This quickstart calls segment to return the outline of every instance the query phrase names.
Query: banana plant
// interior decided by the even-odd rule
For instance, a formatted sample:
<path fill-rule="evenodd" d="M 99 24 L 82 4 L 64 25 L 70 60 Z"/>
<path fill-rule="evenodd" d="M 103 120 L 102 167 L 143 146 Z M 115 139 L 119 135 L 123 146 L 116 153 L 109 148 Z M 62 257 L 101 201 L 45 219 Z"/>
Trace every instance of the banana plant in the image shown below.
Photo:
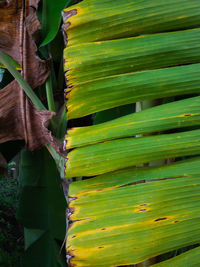
<path fill-rule="evenodd" d="M 20 187 L 19 201 L 17 212 L 17 218 L 24 229 L 24 250 L 21 256 L 20 262 L 10 264 L 20 266 L 48 266 L 66 266 L 65 255 L 62 244 L 64 242 L 66 226 L 65 215 L 67 205 L 61 183 L 63 176 L 63 152 L 57 148 L 61 148 L 66 126 L 65 110 L 63 100 L 64 80 L 62 58 L 63 42 L 60 27 L 62 9 L 74 1 L 62 0 L 57 3 L 53 0 L 49 1 L 42 0 L 39 5 L 39 0 L 34 1 L 22 0 L 4 1 L 0 2 L 0 153 L 0 172 L 7 168 L 5 158 L 8 162 L 18 153 L 20 154 L 19 175 L 18 179 Z M 1 259 L 0 265 L 5 266 L 9 263 Z"/>
<path fill-rule="evenodd" d="M 166 1 L 154 0 L 118 0 L 114 2 L 107 0 L 84 0 L 79 3 L 63 11 L 64 29 L 66 44 L 64 52 L 66 78 L 68 87 L 65 91 L 67 103 L 67 116 L 68 120 L 89 116 L 93 118 L 103 114 L 104 118 L 101 122 L 91 126 L 75 127 L 69 129 L 65 137 L 65 147 L 68 152 L 65 167 L 65 178 L 71 182 L 69 189 L 68 229 L 66 247 L 69 266 L 154 266 L 197 266 L 200 262 L 200 215 L 200 186 L 199 182 L 200 174 L 199 166 L 200 162 L 200 77 L 200 2 L 196 0 L 170 0 Z M 105 119 L 106 112 L 117 110 L 136 103 L 141 105 L 141 111 L 133 110 L 128 114 L 110 119 Z"/>

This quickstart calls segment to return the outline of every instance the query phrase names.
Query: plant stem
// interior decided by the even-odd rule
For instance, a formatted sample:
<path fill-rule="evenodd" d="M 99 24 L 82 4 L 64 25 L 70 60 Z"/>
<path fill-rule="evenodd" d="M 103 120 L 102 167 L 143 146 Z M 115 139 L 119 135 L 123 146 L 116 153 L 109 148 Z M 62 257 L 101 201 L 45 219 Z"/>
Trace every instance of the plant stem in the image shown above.
<path fill-rule="evenodd" d="M 45 85 L 46 89 L 47 100 L 48 104 L 48 109 L 52 111 L 56 112 L 55 104 L 54 99 L 53 92 L 52 83 L 51 74 L 50 74 L 46 81 Z"/>
<path fill-rule="evenodd" d="M 57 153 L 52 146 L 47 144 L 46 147 L 49 152 L 55 161 L 57 167 L 60 174 L 60 176 L 63 180 L 65 176 L 64 172 L 65 158 L 64 158 Z"/>
<path fill-rule="evenodd" d="M 64 137 L 66 130 L 67 126 L 66 111 L 65 106 L 64 108 L 60 118 L 57 129 L 57 135 L 56 133 L 57 138 L 62 140 Z"/>
<path fill-rule="evenodd" d="M 17 81 L 26 94 L 35 106 L 38 109 L 43 110 L 47 109 L 45 107 L 37 96 L 32 89 L 28 84 L 23 78 L 21 75 L 15 68 L 10 60 L 9 56 L 2 52 L 0 52 L 0 60 L 5 66 Z"/>

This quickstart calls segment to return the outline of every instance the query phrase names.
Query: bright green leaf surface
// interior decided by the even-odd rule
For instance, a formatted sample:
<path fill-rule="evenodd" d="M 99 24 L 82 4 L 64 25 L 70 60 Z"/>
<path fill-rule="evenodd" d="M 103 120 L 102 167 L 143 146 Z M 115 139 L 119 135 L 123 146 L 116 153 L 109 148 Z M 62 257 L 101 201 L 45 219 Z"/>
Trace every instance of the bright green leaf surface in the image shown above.
<path fill-rule="evenodd" d="M 79 84 L 72 88 L 68 89 L 67 98 L 68 119 L 84 116 L 101 110 L 126 104 L 133 103 L 138 101 L 154 99 L 158 97 L 161 98 L 170 96 L 190 94 L 200 92 L 200 79 L 199 75 L 200 71 L 200 64 L 192 64 L 190 65 L 154 70 L 145 71 L 113 76 L 99 79 Z"/>
<path fill-rule="evenodd" d="M 172 134 L 135 138 L 126 138 L 88 146 L 72 150 L 67 157 L 65 173 L 66 177 L 87 176 L 91 176 L 135 165 L 152 161 L 183 156 L 200 154 L 200 130 L 195 130 L 191 131 Z"/>
<path fill-rule="evenodd" d="M 65 58 L 65 71 L 67 71 L 66 76 L 69 84 L 75 85 L 78 83 L 96 79 L 97 78 L 143 70 L 154 69 L 191 63 L 198 63 L 200 60 L 200 28 L 175 32 L 155 34 L 123 39 L 102 42 L 88 43 L 65 48 L 64 54 Z"/>
<path fill-rule="evenodd" d="M 81 176 L 98 176 L 70 184 L 69 193 L 69 218 L 71 222 L 68 232 L 67 246 L 68 260 L 72 266 L 125 266 L 144 262 L 145 266 L 149 264 L 148 260 L 153 257 L 199 243 L 200 239 L 200 204 L 200 174 L 199 167 L 200 159 L 191 156 L 200 155 L 199 97 L 194 97 L 172 103 L 166 104 L 97 125 L 69 130 L 66 139 L 66 149 L 76 148 L 68 153 L 65 172 L 66 178 Z M 199 94 L 200 86 L 199 80 L 200 66 L 200 26 L 199 21 L 200 3 L 196 0 L 190 2 L 177 0 L 161 1 L 157 0 L 143 1 L 119 0 L 114 3 L 107 0 L 88 0 L 66 10 L 64 14 L 66 33 L 69 41 L 64 53 L 66 75 L 68 86 L 66 91 L 68 118 L 72 119 L 139 101 L 146 101 L 173 96 L 177 99 L 183 99 L 184 95 Z M 190 159 L 167 165 L 152 167 L 135 167 L 151 163 L 176 160 L 190 156 Z M 151 136 L 142 136 L 151 133 L 158 134 Z M 170 132 L 158 133 L 169 129 Z"/>
<path fill-rule="evenodd" d="M 152 33 L 175 30 L 200 26 L 199 15 L 200 17 L 200 2 L 197 0 L 171 0 L 165 1 L 155 0 L 151 1 L 139 0 L 131 1 L 133 0 L 118 0 L 113 3 L 108 0 L 87 0 L 65 10 L 64 21 L 69 24 L 67 29 L 68 45 L 74 45 L 87 42 L 120 38 L 129 37 L 143 34 Z"/>
<path fill-rule="evenodd" d="M 149 167 L 134 167 L 116 171 L 97 176 L 93 178 L 72 183 L 69 189 L 69 197 L 73 198 L 77 194 L 80 192 L 85 192 L 85 194 L 91 191 L 97 191 L 101 188 L 103 190 L 108 187 L 110 188 L 124 186 L 128 184 L 142 182 L 148 182 L 148 180 L 157 179 L 161 179 L 181 177 L 185 175 L 187 176 L 196 175 L 200 174 L 199 166 L 200 162 L 200 157 L 193 157 L 195 158 L 179 161 L 168 165 Z"/>
<path fill-rule="evenodd" d="M 108 122 L 97 125 L 82 127 L 75 128 L 68 130 L 67 134 L 65 138 L 66 142 L 66 148 L 69 149 L 75 147 L 82 146 L 95 143 L 103 142 L 108 140 L 131 136 L 139 134 L 162 131 L 177 128 L 195 125 L 200 125 L 200 96 L 196 97 L 190 98 L 162 105 L 136 113 L 131 114 Z"/>
<path fill-rule="evenodd" d="M 127 265 L 141 262 L 154 256 L 174 250 L 182 246 L 186 246 L 200 242 L 199 213 L 200 194 L 199 167 L 199 158 L 196 158 L 162 167 L 140 168 L 113 173 L 73 183 L 70 188 L 70 219 L 72 223 L 68 233 L 68 237 L 67 250 L 68 254 L 75 257 L 70 260 L 71 264 L 79 266 L 112 266 Z"/>

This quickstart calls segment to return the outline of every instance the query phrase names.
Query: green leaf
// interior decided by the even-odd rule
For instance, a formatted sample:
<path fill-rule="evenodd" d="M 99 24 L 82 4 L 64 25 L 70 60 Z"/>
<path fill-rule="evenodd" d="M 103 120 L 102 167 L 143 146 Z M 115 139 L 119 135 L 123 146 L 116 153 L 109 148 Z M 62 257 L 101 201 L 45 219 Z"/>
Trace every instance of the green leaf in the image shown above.
<path fill-rule="evenodd" d="M 65 217 L 66 201 L 61 187 L 59 174 L 56 167 L 55 163 L 46 150 L 42 149 L 35 152 L 25 151 L 22 152 L 20 167 L 20 177 L 19 177 L 21 188 L 21 192 L 19 206 L 17 213 L 17 217 L 21 224 L 26 228 L 25 235 L 25 246 L 26 250 L 23 259 L 24 266 L 32 266 L 41 265 L 45 267 L 54 266 L 58 266 L 59 256 L 59 249 L 57 242 L 59 239 L 61 245 L 65 238 Z M 27 265 L 29 260 L 32 264 Z"/>
<path fill-rule="evenodd" d="M 70 149 L 75 147 L 88 145 L 90 144 L 103 142 L 109 140 L 125 137 L 128 137 L 140 134 L 152 133 L 172 129 L 195 125 L 200 125 L 200 96 L 195 97 L 166 104 L 151 108 L 140 112 L 127 115 L 120 118 L 97 125 L 91 126 L 73 128 L 67 132 L 65 139 L 66 143 L 66 148 Z"/>
<path fill-rule="evenodd" d="M 93 190 L 98 192 L 97 189 L 101 189 L 103 190 L 108 187 L 111 188 L 118 187 L 122 187 L 128 184 L 136 184 L 137 181 L 144 182 L 148 182 L 148 180 L 157 179 L 161 179 L 181 177 L 185 174 L 190 176 L 192 175 L 196 175 L 200 173 L 198 166 L 200 162 L 200 157 L 194 157 L 191 159 L 183 160 L 170 164 L 161 166 L 139 167 L 133 167 L 125 169 L 107 173 L 94 177 L 94 178 L 71 183 L 69 189 L 69 197 L 72 198 L 77 194 L 82 191 L 86 193 Z"/>
<path fill-rule="evenodd" d="M 200 247 L 199 247 L 192 249 L 180 255 L 166 261 L 153 265 L 151 266 L 157 267 L 180 266 L 188 266 L 192 267 L 194 266 L 198 266 L 200 261 Z"/>
<path fill-rule="evenodd" d="M 69 84 L 74 85 L 74 89 L 76 89 L 76 84 L 103 77 L 137 71 L 162 68 L 191 63 L 199 63 L 200 59 L 200 28 L 192 29 L 181 31 L 140 36 L 136 37 L 102 42 L 87 43 L 69 47 L 64 50 L 66 76 Z"/>
<path fill-rule="evenodd" d="M 75 45 L 95 41 L 106 40 L 129 37 L 144 34 L 171 31 L 200 26 L 199 18 L 200 14 L 200 3 L 196 0 L 174 0 L 162 1 L 158 0 L 150 1 L 145 1 L 119 0 L 112 4 L 111 5 L 110 0 L 91 0 L 89 1 L 83 1 L 77 5 L 69 8 L 65 10 L 66 13 L 64 17 L 64 21 L 69 24 L 67 29 L 68 45 Z M 67 21 L 65 18 L 66 15 Z"/>
<path fill-rule="evenodd" d="M 57 129 L 57 133 L 56 135 L 58 138 L 59 139 L 63 141 L 66 131 L 67 126 L 66 111 L 65 107 L 64 107 L 59 121 Z"/>
<path fill-rule="evenodd" d="M 181 156 L 196 155 L 200 154 L 200 145 L 199 141 L 200 137 L 200 130 L 194 130 L 192 131 L 163 135 L 134 138 L 127 138 L 115 140 L 74 149 L 68 154 L 66 164 L 65 175 L 67 178 L 79 176 L 91 176 L 131 166 L 138 164 L 170 158 L 180 157 Z"/>
<path fill-rule="evenodd" d="M 36 229 L 32 229 L 24 228 L 24 232 L 25 244 L 25 250 L 26 250 L 40 238 L 45 232 L 45 230 Z"/>
<path fill-rule="evenodd" d="M 136 103 L 147 110 L 125 116 L 96 125 L 87 127 L 78 127 L 67 131 L 65 148 L 69 149 L 65 166 L 65 174 L 66 178 L 87 176 L 83 180 L 71 183 L 69 190 L 69 208 L 68 215 L 70 226 L 68 230 L 67 249 L 69 264 L 76 266 L 128 266 L 140 263 L 145 267 L 155 263 L 150 258 L 175 251 L 199 244 L 199 223 L 200 183 L 199 158 L 193 157 L 200 154 L 200 137 L 199 96 L 194 97 L 199 94 L 200 52 L 200 25 L 199 20 L 200 2 L 192 0 L 192 2 L 176 0 L 162 1 L 124 0 L 115 1 L 115 5 L 109 0 L 85 0 L 73 7 L 65 10 L 64 15 L 65 23 L 64 27 L 68 43 L 64 51 L 65 65 L 65 73 L 68 87 L 66 91 L 67 109 L 67 119 L 74 119 L 98 112 L 109 114 L 106 110 L 129 104 Z M 161 105 L 157 107 L 151 107 L 154 102 L 167 103 L 166 97 L 173 97 L 171 101 L 181 99 L 175 102 Z"/>
<path fill-rule="evenodd" d="M 61 21 L 61 11 L 66 7 L 67 7 L 70 2 L 70 0 L 58 0 L 60 1 L 52 0 L 43 0 L 43 6 L 42 13 L 43 11 L 42 18 L 42 34 L 44 37 L 44 39 L 41 45 L 39 46 L 44 46 L 51 42 L 55 37 L 59 29 L 59 28 Z"/>
<path fill-rule="evenodd" d="M 59 254 L 59 247 L 57 243 L 52 237 L 51 233 L 47 230 L 43 235 L 34 242 L 25 252 L 22 256 L 22 266 L 33 267 L 37 266 L 50 267 L 55 267 L 66 266 L 64 259 Z"/>
<path fill-rule="evenodd" d="M 12 57 L 8 55 L 6 56 L 10 59 L 9 60 L 12 64 L 17 70 L 21 70 L 22 69 L 19 63 L 12 58 Z M 5 64 L 0 62 L 0 68 L 7 68 Z"/>
<path fill-rule="evenodd" d="M 35 106 L 35 107 L 39 109 L 43 110 L 47 109 L 45 107 L 37 96 L 26 81 L 23 78 L 20 73 L 16 70 L 15 66 L 14 66 L 12 61 L 8 55 L 0 51 L 0 60 L 2 61 L 5 66 L 17 81 L 22 88 L 26 94 L 30 99 Z"/>
<path fill-rule="evenodd" d="M 114 266 L 135 264 L 143 261 L 149 258 L 174 250 L 182 246 L 187 246 L 199 242 L 199 209 L 200 185 L 199 181 L 200 173 L 198 166 L 200 161 L 200 157 L 196 159 L 178 162 L 167 166 L 161 166 L 126 170 L 72 183 L 69 192 L 70 200 L 69 209 L 71 224 L 68 234 L 67 252 L 69 256 L 74 256 L 70 259 L 70 263 L 79 266 Z"/>
<path fill-rule="evenodd" d="M 137 37 L 99 43 L 92 43 L 74 46 L 70 47 L 65 50 L 65 68 L 69 87 L 66 91 L 68 119 L 80 117 L 105 109 L 138 101 L 160 97 L 164 97 L 199 92 L 199 82 L 197 76 L 199 72 L 199 64 L 169 68 L 164 67 L 174 66 L 182 64 L 197 63 L 200 61 L 200 29 L 189 30 L 169 33 L 149 35 L 142 37 Z M 143 72 L 137 72 L 142 70 L 147 70 Z M 160 68 L 160 70 L 150 70 Z"/>
<path fill-rule="evenodd" d="M 160 98 L 178 95 L 183 95 L 195 93 L 200 93 L 200 80 L 199 78 L 200 64 L 192 64 L 189 65 L 163 69 L 132 73 L 107 77 L 79 84 L 69 89 L 67 95 L 67 101 L 68 117 L 69 119 L 77 117 L 81 117 L 101 110 L 136 102 L 139 101 L 155 99 L 159 96 Z"/>

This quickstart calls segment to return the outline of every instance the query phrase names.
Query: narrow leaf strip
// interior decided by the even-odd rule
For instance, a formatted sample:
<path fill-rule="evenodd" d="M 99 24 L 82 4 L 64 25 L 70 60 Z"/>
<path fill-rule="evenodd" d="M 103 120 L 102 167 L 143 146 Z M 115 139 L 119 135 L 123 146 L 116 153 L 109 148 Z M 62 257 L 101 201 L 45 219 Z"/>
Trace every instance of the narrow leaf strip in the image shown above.
<path fill-rule="evenodd" d="M 121 139 L 74 149 L 68 154 L 66 164 L 65 174 L 67 178 L 79 176 L 91 176 L 105 173 L 111 171 L 128 167 L 143 163 L 149 162 L 149 159 L 153 161 L 190 155 L 196 155 L 200 154 L 200 130 L 194 130 L 192 131 L 164 135 L 135 138 L 129 138 Z"/>
<path fill-rule="evenodd" d="M 162 131 L 170 129 L 178 128 L 195 125 L 200 125 L 200 96 L 195 97 L 166 104 L 151 108 L 150 109 L 124 116 L 117 119 L 96 125 L 84 127 L 79 127 L 69 130 L 65 138 L 66 144 L 66 149 L 70 149 L 75 147 L 102 142 L 109 140 L 114 139 L 125 137 L 132 136 L 139 134 Z"/>
<path fill-rule="evenodd" d="M 184 64 L 199 63 L 200 61 L 200 28 L 188 30 L 140 36 L 138 37 L 115 40 L 102 42 L 88 43 L 78 45 L 66 48 L 64 52 L 66 77 L 68 81 L 68 85 L 75 85 L 78 83 L 96 79 L 98 78 L 137 71 L 162 68 Z"/>
<path fill-rule="evenodd" d="M 200 175 L 200 170 L 199 166 L 200 162 L 200 157 L 193 157 L 193 158 L 185 160 L 178 161 L 170 164 L 161 166 L 141 167 L 133 167 L 108 173 L 91 178 L 86 180 L 78 181 L 71 183 L 69 189 L 69 197 L 72 198 L 76 197 L 78 195 L 86 195 L 94 192 L 98 192 L 99 189 L 103 190 L 109 188 L 125 186 L 132 184 L 137 184 L 147 182 L 152 180 L 173 179 L 181 177 L 190 177 L 196 175 Z"/>
<path fill-rule="evenodd" d="M 161 262 L 157 264 L 153 265 L 153 267 L 161 267 L 178 266 L 198 266 L 200 262 L 200 247 L 198 247 L 193 249 L 192 249 L 175 257 L 165 261 Z"/>
<path fill-rule="evenodd" d="M 11 56 L 7 55 L 7 58 L 9 58 L 9 61 L 13 63 L 12 64 L 17 70 L 21 70 L 22 68 L 18 62 L 14 60 Z M 2 64 L 0 61 L 0 68 L 7 68 L 3 65 L 5 64 Z"/>
<path fill-rule="evenodd" d="M 175 67 L 156 70 L 145 71 L 113 76 L 99 79 L 79 84 L 71 88 L 67 89 L 66 94 L 67 101 L 68 117 L 69 119 L 83 116 L 103 110 L 122 105 L 133 103 L 140 101 L 153 99 L 158 97 L 161 98 L 171 96 L 181 95 L 195 93 L 200 93 L 200 64 L 192 64 L 188 65 Z"/>
<path fill-rule="evenodd" d="M 25 81 L 21 75 L 15 68 L 13 65 L 12 61 L 10 61 L 10 57 L 8 57 L 5 53 L 1 52 L 0 53 L 0 60 L 5 66 L 13 76 L 16 80 L 27 95 L 30 99 L 37 109 L 43 110 L 47 110 L 46 109 L 45 107 L 37 96 L 26 81 Z"/>
<path fill-rule="evenodd" d="M 154 0 L 145 1 L 137 0 L 134 1 L 130 0 L 119 0 L 114 3 L 109 0 L 92 0 L 88 1 L 85 1 L 64 10 L 63 17 L 68 41 L 68 45 L 75 45 L 94 41 L 105 40 L 136 36 L 142 34 L 152 33 L 175 30 L 200 26 L 199 18 L 200 14 L 200 3 L 196 0 L 170 0 L 166 1 Z"/>

